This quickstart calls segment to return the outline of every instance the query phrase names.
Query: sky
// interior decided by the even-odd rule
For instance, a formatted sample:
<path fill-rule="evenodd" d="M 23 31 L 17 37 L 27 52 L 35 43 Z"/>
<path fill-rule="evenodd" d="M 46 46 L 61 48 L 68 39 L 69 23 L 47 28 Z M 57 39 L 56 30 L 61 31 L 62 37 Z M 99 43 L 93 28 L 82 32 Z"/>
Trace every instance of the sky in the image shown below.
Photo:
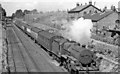
<path fill-rule="evenodd" d="M 89 1 L 92 1 L 94 5 L 94 1 L 95 2 L 95 6 L 102 9 L 105 7 L 103 6 L 107 6 L 107 8 L 110 8 L 111 5 L 113 5 L 117 7 L 118 7 L 118 3 L 120 0 L 0 0 L 0 2 L 2 6 L 6 11 L 8 16 L 12 15 L 12 12 L 13 14 L 16 10 L 21 9 L 23 10 L 28 9 L 28 10 L 37 9 L 39 11 L 44 11 L 42 12 L 51 11 L 55 11 L 59 9 L 60 10 L 67 10 L 67 9 L 69 10 L 75 7 L 77 2 L 79 2 L 81 4 L 82 2 L 83 6 L 86 2 L 88 4 Z"/>

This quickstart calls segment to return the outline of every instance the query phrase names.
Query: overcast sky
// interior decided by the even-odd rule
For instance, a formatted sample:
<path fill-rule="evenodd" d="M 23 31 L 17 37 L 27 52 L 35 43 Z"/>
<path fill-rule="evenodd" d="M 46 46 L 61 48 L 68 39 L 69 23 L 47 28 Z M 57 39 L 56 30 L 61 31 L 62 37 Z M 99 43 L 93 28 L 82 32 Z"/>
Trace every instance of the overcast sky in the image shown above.
<path fill-rule="evenodd" d="M 6 0 L 0 0 L 0 4 L 1 3 L 3 8 L 6 10 L 7 14 L 7 15 L 11 15 L 13 13 L 18 9 L 23 9 L 21 10 L 27 9 L 31 9 L 29 10 L 36 9 L 39 11 L 45 11 L 43 12 L 48 11 L 53 11 L 53 10 L 55 11 L 59 9 L 60 10 L 65 10 L 74 8 L 76 5 L 75 6 L 76 2 L 78 2 L 84 4 L 89 2 L 90 0 Z M 114 6 L 118 7 L 118 3 L 120 0 L 92 0 L 90 1 L 94 2 L 92 3 L 96 2 L 95 6 L 102 9 L 104 6 L 107 6 L 109 9 L 111 5 L 116 5 Z"/>

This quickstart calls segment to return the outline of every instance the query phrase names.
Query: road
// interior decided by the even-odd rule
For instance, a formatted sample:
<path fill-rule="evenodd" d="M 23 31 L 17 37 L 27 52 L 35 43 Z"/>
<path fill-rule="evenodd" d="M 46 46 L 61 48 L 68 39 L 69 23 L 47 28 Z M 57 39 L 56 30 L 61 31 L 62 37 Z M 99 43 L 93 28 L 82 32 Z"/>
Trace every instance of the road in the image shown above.
<path fill-rule="evenodd" d="M 62 68 L 58 66 L 56 66 L 55 62 L 54 62 L 48 54 L 48 53 L 43 50 L 40 46 L 34 43 L 31 39 L 15 26 L 7 28 L 7 33 L 6 31 L 8 43 L 9 52 L 8 50 L 8 60 L 11 73 L 12 72 L 64 72 L 67 71 Z"/>

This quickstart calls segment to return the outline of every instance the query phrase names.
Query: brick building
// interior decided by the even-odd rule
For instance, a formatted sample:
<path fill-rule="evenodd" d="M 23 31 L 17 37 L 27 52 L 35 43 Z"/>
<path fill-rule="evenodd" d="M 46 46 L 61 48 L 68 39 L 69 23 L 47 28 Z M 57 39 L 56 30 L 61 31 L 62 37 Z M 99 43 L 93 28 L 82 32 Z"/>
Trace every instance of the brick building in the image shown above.
<path fill-rule="evenodd" d="M 96 24 L 99 28 L 103 28 L 103 26 L 109 27 L 110 28 L 114 28 L 115 26 L 116 25 L 117 25 L 115 21 L 118 19 L 118 13 L 113 11 L 108 11 L 110 12 L 107 12 L 103 14 L 100 15 L 101 17 L 101 18 Z M 103 18 L 102 16 L 103 15 Z"/>
<path fill-rule="evenodd" d="M 89 4 L 82 5 L 81 3 L 81 5 L 77 3 L 75 8 L 74 8 L 69 11 L 68 12 L 70 17 L 77 18 L 85 15 L 86 14 L 98 13 L 103 12 L 101 10 L 93 5 L 92 6 L 92 2 L 90 0 Z"/>
<path fill-rule="evenodd" d="M 103 26 L 104 26 L 112 28 L 115 27 L 116 23 L 117 25 L 116 21 L 118 18 L 118 12 L 110 10 L 102 13 L 90 14 L 88 14 L 83 16 L 83 18 L 87 19 L 91 19 L 94 25 L 95 25 L 99 28 L 101 28 L 99 29 L 103 28 Z"/>

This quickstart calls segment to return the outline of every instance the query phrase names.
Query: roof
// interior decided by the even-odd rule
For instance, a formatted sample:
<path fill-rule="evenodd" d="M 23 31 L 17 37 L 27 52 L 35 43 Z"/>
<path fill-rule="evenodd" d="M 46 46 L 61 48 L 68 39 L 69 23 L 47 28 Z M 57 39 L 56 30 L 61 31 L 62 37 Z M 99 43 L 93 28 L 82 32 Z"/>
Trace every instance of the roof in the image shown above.
<path fill-rule="evenodd" d="M 110 11 L 106 12 L 104 14 L 100 14 L 100 18 L 97 19 L 100 20 L 105 17 L 106 17 L 114 12 L 115 11 Z"/>
<path fill-rule="evenodd" d="M 120 8 L 118 8 L 116 9 L 119 14 L 120 12 Z"/>
<path fill-rule="evenodd" d="M 83 18 L 88 19 L 90 19 L 94 22 L 96 22 L 106 17 L 114 12 L 115 11 L 106 11 L 108 12 L 99 13 L 91 14 L 87 14 L 83 16 Z"/>
<path fill-rule="evenodd" d="M 44 24 L 38 23 L 34 23 L 30 24 L 31 26 L 39 28 L 45 30 L 52 29 L 57 30 L 57 29 Z"/>
<path fill-rule="evenodd" d="M 27 28 L 31 28 L 33 27 L 27 24 L 25 25 Z"/>
<path fill-rule="evenodd" d="M 26 26 L 26 23 L 25 23 L 21 21 L 17 21 L 21 24 L 19 25 Z"/>
<path fill-rule="evenodd" d="M 31 30 L 37 33 L 40 31 L 44 31 L 41 29 L 36 27 L 32 27 Z"/>
<path fill-rule="evenodd" d="M 57 36 L 55 34 L 51 33 L 50 33 L 47 31 L 41 31 L 40 30 L 39 35 L 41 35 L 49 39 L 50 39 L 55 36 Z"/>
<path fill-rule="evenodd" d="M 62 44 L 67 41 L 67 39 L 60 37 L 62 38 L 57 38 L 53 40 L 56 41 L 61 44 Z"/>
<path fill-rule="evenodd" d="M 48 29 L 45 31 L 51 32 L 49 33 L 54 33 L 55 30 L 53 29 Z"/>
<path fill-rule="evenodd" d="M 86 5 L 78 6 L 74 8 L 67 12 L 70 13 L 80 12 L 87 8 L 91 6 L 102 12 L 101 10 L 94 6 L 90 4 L 88 5 Z"/>

